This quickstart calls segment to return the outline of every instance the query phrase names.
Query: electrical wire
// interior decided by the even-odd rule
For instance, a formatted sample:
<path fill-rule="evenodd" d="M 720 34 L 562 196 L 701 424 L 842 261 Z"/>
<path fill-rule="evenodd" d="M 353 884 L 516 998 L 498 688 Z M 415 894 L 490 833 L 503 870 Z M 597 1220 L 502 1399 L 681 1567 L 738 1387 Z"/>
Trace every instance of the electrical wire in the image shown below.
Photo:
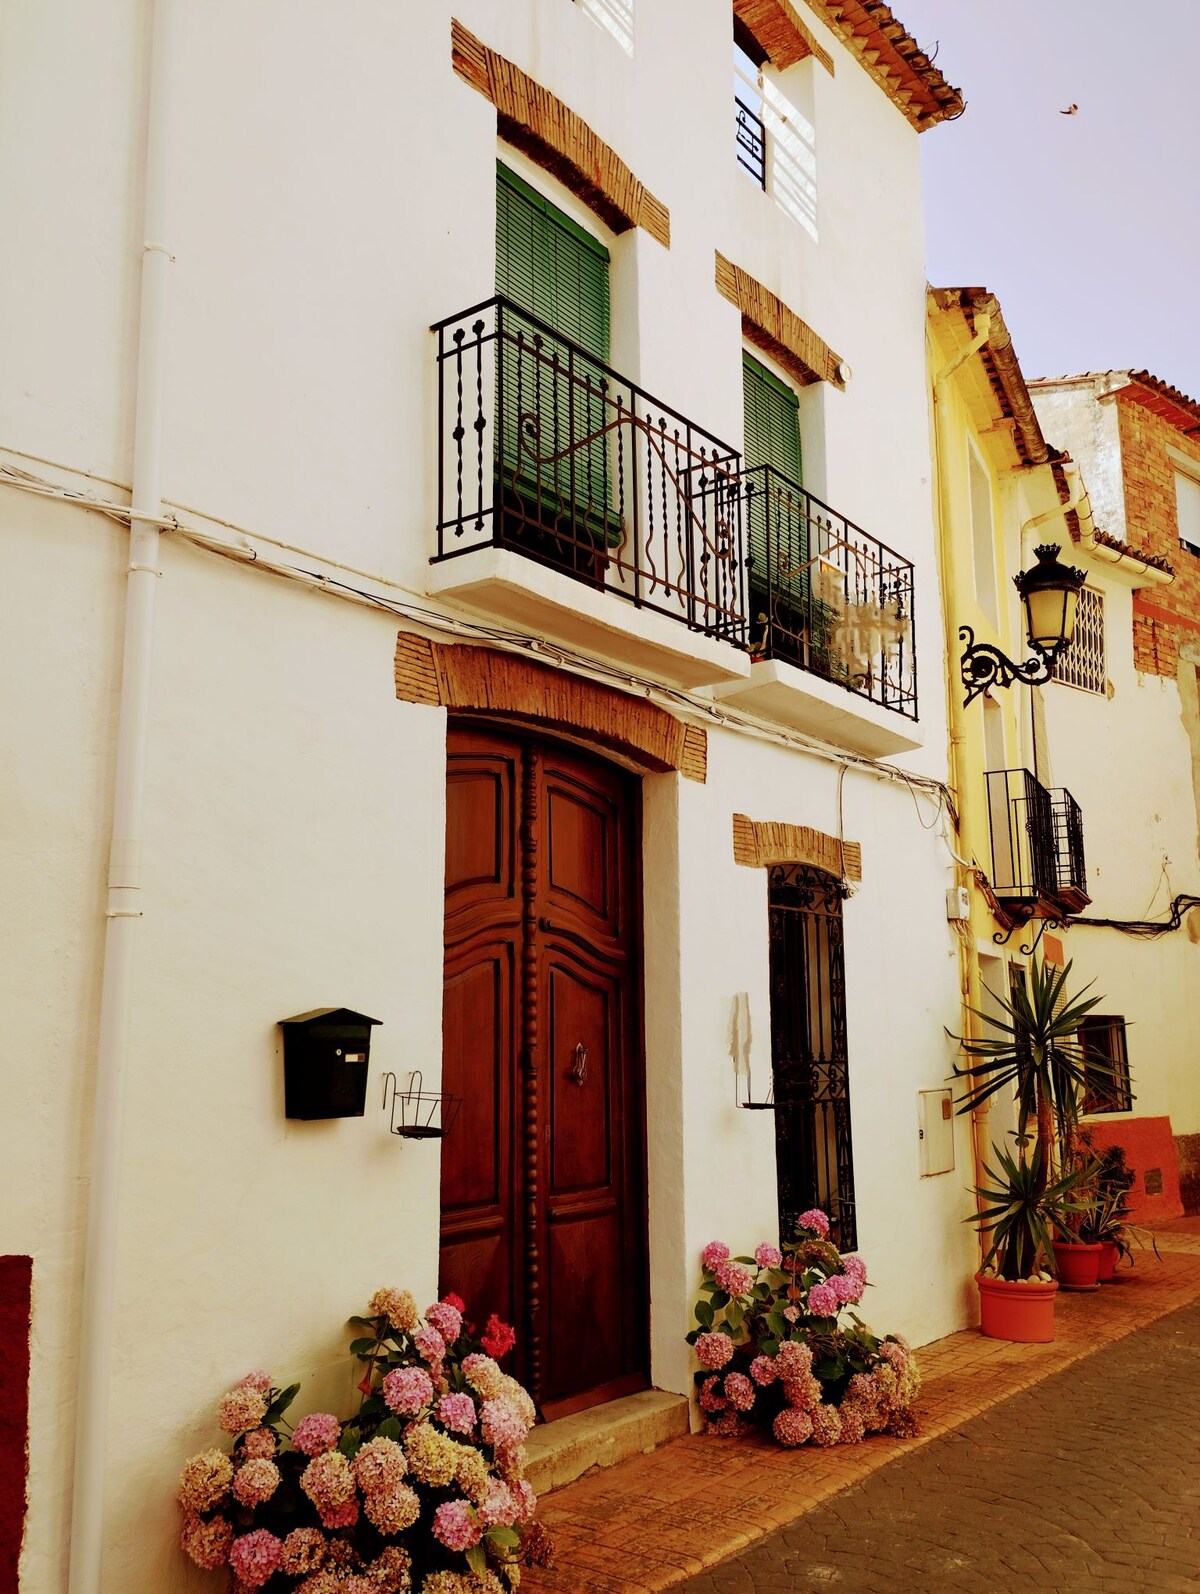
<path fill-rule="evenodd" d="M 1092 926 L 1111 928 L 1132 936 L 1149 939 L 1153 939 L 1181 928 L 1185 916 L 1191 909 L 1200 908 L 1200 896 L 1188 893 L 1180 893 L 1171 902 L 1168 919 L 1164 920 L 1125 920 L 1084 916 L 1070 916 L 1066 921 L 1071 928 Z"/>
<path fill-rule="evenodd" d="M 783 731 L 727 704 L 720 706 L 682 689 L 642 677 L 561 644 L 550 644 L 533 637 L 428 607 L 419 594 L 395 581 L 326 558 L 190 506 L 184 511 L 235 533 L 243 540 L 236 544 L 181 521 L 175 513 L 152 517 L 137 514 L 129 506 L 48 481 L 11 465 L 0 463 L 0 484 L 103 515 L 121 525 L 137 520 L 158 525 L 162 531 L 218 555 L 391 614 L 438 634 L 486 642 L 508 651 L 530 654 L 571 671 L 642 693 L 647 698 L 736 733 L 808 753 L 839 768 L 839 826 L 842 781 L 847 768 L 887 781 L 904 783 L 912 796 L 920 824 L 928 831 L 936 826 L 944 807 L 954 813 L 950 794 L 944 782 L 839 749 L 796 732 Z M 341 569 L 405 595 L 394 599 L 311 568 L 264 557 L 249 539 Z M 3 452 L 127 491 L 124 485 L 66 465 L 4 447 Z M 937 800 L 938 810 L 932 825 L 925 825 L 917 805 L 917 792 Z"/>

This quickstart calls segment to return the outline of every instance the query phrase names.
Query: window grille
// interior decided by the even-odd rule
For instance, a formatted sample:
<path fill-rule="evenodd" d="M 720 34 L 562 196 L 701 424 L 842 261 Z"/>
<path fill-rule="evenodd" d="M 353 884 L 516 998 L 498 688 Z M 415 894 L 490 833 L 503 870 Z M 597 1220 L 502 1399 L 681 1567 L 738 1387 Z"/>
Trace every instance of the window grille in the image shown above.
<path fill-rule="evenodd" d="M 1131 1110 L 1133 1101 L 1126 1044 L 1125 1021 L 1123 1017 L 1090 1015 L 1079 1024 L 1078 1039 L 1084 1055 L 1085 1086 L 1083 1112 L 1089 1114 L 1126 1112 Z M 1089 1062 L 1102 1064 L 1104 1072 L 1089 1067 Z"/>
<path fill-rule="evenodd" d="M 1104 601 L 1101 593 L 1086 587 L 1080 591 L 1075 630 L 1071 643 L 1060 655 L 1055 664 L 1053 677 L 1056 681 L 1098 694 L 1105 693 L 1107 684 L 1104 627 Z"/>

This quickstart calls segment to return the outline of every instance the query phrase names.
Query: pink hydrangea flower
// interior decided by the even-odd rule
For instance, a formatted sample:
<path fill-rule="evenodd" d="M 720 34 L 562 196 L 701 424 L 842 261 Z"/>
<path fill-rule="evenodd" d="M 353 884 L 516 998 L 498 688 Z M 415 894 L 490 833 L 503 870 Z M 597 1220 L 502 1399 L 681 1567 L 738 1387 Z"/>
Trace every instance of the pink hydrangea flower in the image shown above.
<path fill-rule="evenodd" d="M 788 1407 L 780 1411 L 775 1418 L 772 1427 L 773 1435 L 782 1446 L 793 1447 L 804 1444 L 812 1434 L 812 1421 L 807 1412 Z"/>
<path fill-rule="evenodd" d="M 445 1427 L 454 1432 L 469 1435 L 475 1429 L 476 1415 L 475 1403 L 471 1396 L 465 1393 L 450 1393 L 442 1396 L 437 1403 L 436 1415 Z"/>
<path fill-rule="evenodd" d="M 735 1372 L 725 1375 L 725 1393 L 731 1407 L 740 1412 L 747 1412 L 754 1406 L 757 1392 L 750 1378 L 744 1374 Z"/>
<path fill-rule="evenodd" d="M 260 1369 L 247 1374 L 239 1383 L 237 1387 L 253 1389 L 263 1394 L 268 1394 L 272 1386 L 272 1379 L 270 1373 Z"/>
<path fill-rule="evenodd" d="M 235 1474 L 231 1492 L 239 1503 L 251 1508 L 264 1503 L 272 1497 L 281 1482 L 281 1474 L 275 1463 L 268 1459 L 250 1459 Z"/>
<path fill-rule="evenodd" d="M 355 1526 L 359 1517 L 359 1501 L 355 1498 L 342 1503 L 319 1509 L 319 1514 L 323 1525 L 330 1530 Z"/>
<path fill-rule="evenodd" d="M 812 1352 L 808 1346 L 798 1341 L 786 1341 L 780 1345 L 775 1360 L 777 1375 L 785 1380 L 798 1378 L 810 1373 L 812 1364 Z"/>
<path fill-rule="evenodd" d="M 311 1528 L 300 1528 L 290 1532 L 283 1541 L 281 1567 L 284 1572 L 293 1576 L 302 1576 L 318 1570 L 324 1565 L 328 1555 L 328 1543 L 324 1535 L 319 1530 Z"/>
<path fill-rule="evenodd" d="M 465 1500 L 453 1500 L 441 1504 L 435 1512 L 432 1527 L 433 1535 L 450 1550 L 463 1551 L 479 1543 L 482 1536 L 482 1529 L 476 1514 Z"/>
<path fill-rule="evenodd" d="M 721 1263 L 729 1259 L 731 1253 L 728 1246 L 719 1241 L 712 1241 L 707 1244 L 702 1251 L 701 1258 L 703 1266 L 712 1271 Z"/>
<path fill-rule="evenodd" d="M 822 1238 L 828 1238 L 830 1230 L 829 1220 L 826 1214 L 819 1209 L 810 1209 L 800 1215 L 797 1221 L 799 1227 L 815 1232 Z"/>
<path fill-rule="evenodd" d="M 225 1517 L 218 1515 L 208 1522 L 196 1513 L 187 1512 L 182 1522 L 180 1540 L 182 1549 L 197 1566 L 205 1570 L 216 1570 L 227 1563 L 233 1535 L 232 1525 Z"/>
<path fill-rule="evenodd" d="M 228 1493 L 234 1474 L 233 1464 L 225 1452 L 214 1447 L 191 1458 L 182 1471 L 177 1499 L 184 1510 L 196 1513 L 211 1509 Z"/>
<path fill-rule="evenodd" d="M 416 1522 L 420 1514 L 420 1498 L 410 1486 L 403 1482 L 367 1495 L 365 1506 L 365 1511 L 368 1518 L 382 1534 L 399 1534 Z"/>
<path fill-rule="evenodd" d="M 333 1449 L 338 1444 L 341 1434 L 341 1426 L 336 1416 L 328 1413 L 312 1413 L 301 1421 L 295 1429 L 292 1441 L 295 1448 L 312 1457 Z"/>
<path fill-rule="evenodd" d="M 536 1506 L 536 1494 L 531 1484 L 525 1479 L 510 1481 L 510 1487 L 518 1503 L 519 1511 L 519 1520 L 523 1522 L 532 1520 Z"/>
<path fill-rule="evenodd" d="M 497 1526 L 512 1527 L 519 1519 L 521 1504 L 508 1484 L 498 1479 L 491 1479 L 478 1506 L 479 1518 L 485 1528 Z"/>
<path fill-rule="evenodd" d="M 434 1326 L 425 1326 L 416 1331 L 413 1337 L 414 1344 L 422 1359 L 432 1366 L 440 1366 L 445 1356 L 446 1346 L 445 1340 Z"/>
<path fill-rule="evenodd" d="M 724 1261 L 717 1264 L 714 1270 L 716 1281 L 721 1289 L 727 1292 L 730 1296 L 737 1297 L 749 1294 L 754 1285 L 754 1275 L 750 1269 L 743 1264 L 732 1261 Z"/>
<path fill-rule="evenodd" d="M 812 1442 L 820 1446 L 836 1445 L 841 1439 L 841 1421 L 837 1409 L 825 1404 L 820 1404 L 810 1413 L 812 1424 Z"/>
<path fill-rule="evenodd" d="M 848 1304 L 856 1303 L 861 1297 L 861 1286 L 858 1280 L 846 1274 L 835 1274 L 827 1280 L 828 1286 L 834 1293 L 839 1303 Z"/>
<path fill-rule="evenodd" d="M 836 1317 L 840 1304 L 838 1295 L 829 1283 L 820 1283 L 812 1286 L 808 1293 L 807 1303 L 810 1314 L 819 1317 Z"/>
<path fill-rule="evenodd" d="M 708 1425 L 709 1431 L 715 1435 L 723 1437 L 740 1437 L 747 1431 L 748 1425 L 737 1412 L 727 1409 L 724 1413 L 709 1420 Z"/>
<path fill-rule="evenodd" d="M 793 1324 L 799 1320 L 802 1314 L 798 1307 L 793 1304 L 785 1308 L 783 1314 L 786 1320 Z"/>
<path fill-rule="evenodd" d="M 782 1253 L 779 1248 L 768 1243 L 762 1243 L 755 1249 L 754 1256 L 760 1267 L 767 1268 L 778 1268 L 782 1261 Z"/>
<path fill-rule="evenodd" d="M 717 1375 L 713 1375 L 703 1381 L 699 1398 L 701 1409 L 708 1413 L 714 1414 L 725 1409 L 728 1403 L 721 1390 L 722 1381 Z"/>
<path fill-rule="evenodd" d="M 447 1344 L 454 1342 L 459 1336 L 462 1330 L 462 1312 L 449 1302 L 442 1300 L 428 1308 L 425 1315 L 428 1323 L 435 1329 Z"/>
<path fill-rule="evenodd" d="M 277 1536 L 265 1529 L 258 1529 L 234 1540 L 229 1555 L 229 1564 L 242 1585 L 252 1589 L 259 1588 L 268 1581 L 278 1567 L 282 1552 L 282 1542 Z"/>
<path fill-rule="evenodd" d="M 725 1367 L 733 1356 L 734 1349 L 732 1341 L 728 1335 L 716 1332 L 707 1332 L 698 1337 L 695 1346 L 697 1356 L 703 1366 L 714 1370 Z"/>
<path fill-rule="evenodd" d="M 329 1451 L 311 1460 L 306 1467 L 300 1479 L 301 1488 L 324 1518 L 326 1511 L 353 1500 L 355 1493 L 355 1483 L 348 1459 L 339 1451 Z"/>
<path fill-rule="evenodd" d="M 840 1442 L 847 1444 L 856 1444 L 863 1441 L 866 1431 L 866 1413 L 852 1402 L 844 1400 L 838 1410 L 840 1421 Z"/>
<path fill-rule="evenodd" d="M 752 1359 L 749 1370 L 750 1376 L 756 1384 L 765 1387 L 775 1382 L 778 1376 L 778 1371 L 774 1358 L 761 1354 Z"/>
<path fill-rule="evenodd" d="M 850 1253 L 842 1257 L 844 1272 L 851 1277 L 856 1277 L 865 1285 L 867 1278 L 867 1269 L 865 1261 L 856 1253 Z"/>
<path fill-rule="evenodd" d="M 242 1441 L 243 1454 L 246 1459 L 271 1459 L 275 1456 L 277 1448 L 277 1439 L 275 1434 L 270 1428 L 260 1428 L 251 1431 L 244 1435 Z"/>
<path fill-rule="evenodd" d="M 524 1420 L 513 1404 L 505 1399 L 484 1400 L 480 1414 L 480 1428 L 485 1442 L 496 1448 L 522 1445 L 526 1437 L 527 1429 Z"/>
<path fill-rule="evenodd" d="M 398 1367 L 391 1372 L 383 1379 L 383 1395 L 388 1406 L 400 1416 L 415 1416 L 434 1399 L 434 1386 L 429 1374 L 421 1367 Z"/>
<path fill-rule="evenodd" d="M 377 1437 L 366 1444 L 359 1450 L 352 1463 L 352 1471 L 358 1486 L 366 1495 L 398 1485 L 406 1476 L 407 1464 L 403 1449 L 399 1443 L 385 1437 Z"/>
<path fill-rule="evenodd" d="M 821 1402 L 822 1388 L 818 1380 L 809 1372 L 793 1379 L 785 1379 L 783 1383 L 785 1398 L 789 1406 L 797 1410 L 812 1411 Z"/>
<path fill-rule="evenodd" d="M 238 1386 L 223 1397 L 218 1406 L 217 1415 L 218 1424 L 224 1432 L 235 1436 L 258 1427 L 267 1410 L 267 1399 L 258 1389 L 247 1386 Z"/>

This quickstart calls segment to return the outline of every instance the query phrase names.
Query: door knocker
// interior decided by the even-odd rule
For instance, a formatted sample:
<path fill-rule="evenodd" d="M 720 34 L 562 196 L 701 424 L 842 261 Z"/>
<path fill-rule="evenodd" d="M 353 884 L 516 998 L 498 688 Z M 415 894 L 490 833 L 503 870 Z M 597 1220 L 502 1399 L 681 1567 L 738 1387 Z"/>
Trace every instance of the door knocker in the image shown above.
<path fill-rule="evenodd" d="M 574 1051 L 574 1057 L 569 1076 L 574 1083 L 581 1086 L 587 1081 L 587 1047 L 580 1041 Z"/>

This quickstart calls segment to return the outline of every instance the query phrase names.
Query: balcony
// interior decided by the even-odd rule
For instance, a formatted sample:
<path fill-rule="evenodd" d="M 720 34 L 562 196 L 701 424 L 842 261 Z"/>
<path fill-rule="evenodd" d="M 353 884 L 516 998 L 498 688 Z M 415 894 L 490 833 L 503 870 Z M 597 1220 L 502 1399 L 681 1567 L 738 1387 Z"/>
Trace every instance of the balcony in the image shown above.
<path fill-rule="evenodd" d="M 743 472 L 742 522 L 749 560 L 751 678 L 720 693 L 769 716 L 872 757 L 918 747 L 916 666 L 913 648 L 914 573 L 912 563 L 820 501 L 772 465 L 759 465 Z"/>
<path fill-rule="evenodd" d="M 437 338 L 439 483 L 436 551 L 429 590 L 498 620 L 518 622 L 551 640 L 582 646 L 689 686 L 737 680 L 749 674 L 747 564 L 742 544 L 741 454 L 513 304 L 497 297 L 434 326 Z"/>
<path fill-rule="evenodd" d="M 1016 919 L 1061 917 L 1079 911 L 1091 900 L 1087 894 L 1081 809 L 1067 790 L 1047 790 L 1027 769 L 987 772 L 986 778 L 992 857 L 992 889 L 1001 906 Z"/>

